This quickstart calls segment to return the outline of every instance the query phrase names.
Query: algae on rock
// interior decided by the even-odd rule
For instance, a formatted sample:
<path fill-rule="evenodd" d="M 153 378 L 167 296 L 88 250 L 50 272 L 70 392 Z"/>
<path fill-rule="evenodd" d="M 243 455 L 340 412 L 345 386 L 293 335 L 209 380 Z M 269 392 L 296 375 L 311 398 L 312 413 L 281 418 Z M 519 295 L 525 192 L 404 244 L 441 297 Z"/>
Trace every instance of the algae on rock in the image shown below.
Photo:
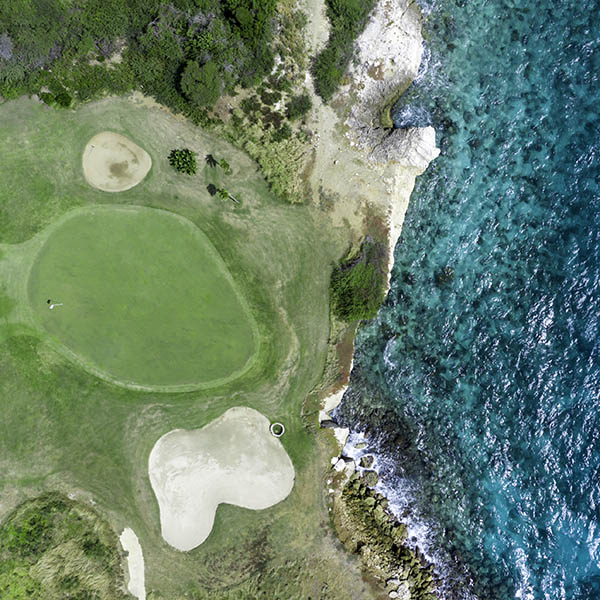
<path fill-rule="evenodd" d="M 339 538 L 350 552 L 359 554 L 364 567 L 369 573 L 388 586 L 392 586 L 392 592 L 400 595 L 395 597 L 407 597 L 413 600 L 437 600 L 434 567 L 426 561 L 421 553 L 407 544 L 407 527 L 387 510 L 388 503 L 387 499 L 370 488 L 364 478 L 355 473 L 347 481 L 340 495 L 335 499 L 334 522 Z"/>

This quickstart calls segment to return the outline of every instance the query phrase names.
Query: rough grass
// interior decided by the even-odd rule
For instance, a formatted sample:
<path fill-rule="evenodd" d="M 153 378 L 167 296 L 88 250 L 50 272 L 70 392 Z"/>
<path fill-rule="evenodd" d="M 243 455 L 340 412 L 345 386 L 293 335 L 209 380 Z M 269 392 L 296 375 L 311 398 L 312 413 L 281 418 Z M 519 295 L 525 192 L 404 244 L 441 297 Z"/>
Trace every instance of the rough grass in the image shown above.
<path fill-rule="evenodd" d="M 70 111 L 56 111 L 28 99 L 0 104 L 0 182 L 0 294 L 3 308 L 0 317 L 0 511 L 3 515 L 21 500 L 49 489 L 65 491 L 93 501 L 117 532 L 127 525 L 136 531 L 145 554 L 147 587 L 158 598 L 211 597 L 244 597 L 244 590 L 260 590 L 261 597 L 342 598 L 368 596 L 356 565 L 340 553 L 329 530 L 322 467 L 326 463 L 316 439 L 300 418 L 301 403 L 322 376 L 328 332 L 328 286 L 332 263 L 348 243 L 317 222 L 309 207 L 287 205 L 273 196 L 251 159 L 230 145 L 163 111 L 122 99 L 109 99 Z M 109 204 L 157 207 L 187 217 L 206 234 L 225 262 L 257 322 L 260 345 L 255 362 L 241 378 L 214 388 L 174 394 L 135 391 L 106 383 L 65 358 L 30 324 L 31 315 L 22 301 L 21 275 L 32 255 L 25 251 L 29 239 L 75 207 Z M 158 507 L 147 476 L 148 455 L 157 439 L 172 428 L 199 428 L 236 404 L 249 406 L 287 426 L 282 441 L 295 466 L 297 483 L 287 500 L 262 512 L 221 505 L 210 538 L 197 549 L 185 554 L 173 550 L 161 539 Z M 154 167 L 140 185 L 117 195 L 90 188 L 82 177 L 81 152 L 92 135 L 105 129 L 124 134 L 151 154 Z M 185 146 L 197 152 L 226 158 L 232 169 L 231 176 L 203 164 L 195 177 L 176 173 L 167 162 L 168 150 Z M 242 197 L 242 206 L 210 196 L 205 187 L 212 183 Z M 310 568 L 285 569 L 288 562 Z M 283 591 L 289 574 L 290 595 Z"/>
<path fill-rule="evenodd" d="M 198 387 L 213 387 L 220 380 L 232 379 L 247 367 L 256 350 L 254 321 L 233 283 L 227 269 L 209 241 L 195 225 L 168 212 L 138 207 L 126 208 L 103 207 L 78 211 L 52 230 L 35 259 L 28 282 L 29 299 L 37 320 L 52 337 L 65 345 L 78 361 L 119 384 L 168 390 Z M 62 305 L 49 310 L 48 300 Z"/>
<path fill-rule="evenodd" d="M 124 600 L 131 597 L 125 594 L 125 579 L 122 564 L 124 555 L 114 531 L 96 512 L 83 504 L 74 502 L 57 494 L 49 494 L 21 504 L 0 528 L 0 598 L 14 600 L 29 598 L 33 600 L 61 600 L 65 598 L 96 598 L 100 600 Z"/>

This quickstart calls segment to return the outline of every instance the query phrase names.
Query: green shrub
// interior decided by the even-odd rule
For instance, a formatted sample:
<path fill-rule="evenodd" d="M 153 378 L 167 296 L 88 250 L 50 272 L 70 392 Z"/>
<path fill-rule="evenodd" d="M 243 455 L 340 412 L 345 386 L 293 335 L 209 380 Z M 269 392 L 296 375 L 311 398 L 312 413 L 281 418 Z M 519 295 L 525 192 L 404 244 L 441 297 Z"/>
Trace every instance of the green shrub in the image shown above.
<path fill-rule="evenodd" d="M 316 91 L 322 98 L 324 102 L 329 101 L 339 86 L 353 54 L 354 42 L 366 26 L 369 14 L 375 5 L 375 0 L 326 0 L 327 6 L 327 13 L 331 26 L 329 39 L 326 46 L 316 58 L 313 67 Z"/>
<path fill-rule="evenodd" d="M 73 600 L 98 600 L 105 597 L 114 600 L 125 600 L 123 573 L 121 567 L 122 555 L 115 532 L 90 507 L 74 502 L 53 493 L 26 502 L 16 509 L 0 526 L 0 600 L 44 600 L 48 598 L 69 598 Z M 63 562 L 55 568 L 49 568 L 45 565 L 52 565 L 58 547 Z"/>
<path fill-rule="evenodd" d="M 310 97 L 307 93 L 298 95 L 291 98 L 287 105 L 287 115 L 290 120 L 295 120 L 302 117 L 312 109 L 312 102 Z"/>
<path fill-rule="evenodd" d="M 0 598 L 14 600 L 40 600 L 43 598 L 42 587 L 39 582 L 33 579 L 29 573 L 29 569 L 24 566 L 19 566 L 7 572 L 0 573 Z"/>
<path fill-rule="evenodd" d="M 384 245 L 367 239 L 362 245 L 358 254 L 347 260 L 335 268 L 331 277 L 331 290 L 333 309 L 337 316 L 346 321 L 375 318 L 384 298 L 386 279 L 386 251 Z"/>
<path fill-rule="evenodd" d="M 43 102 L 49 106 L 54 106 L 56 103 L 54 95 L 48 92 L 43 92 L 40 94 L 40 98 Z"/>
<path fill-rule="evenodd" d="M 181 78 L 181 88 L 185 96 L 195 104 L 202 107 L 212 108 L 219 98 L 220 94 L 220 79 L 217 65 L 211 61 L 201 66 L 195 61 L 188 61 Z"/>
<path fill-rule="evenodd" d="M 292 135 L 292 130 L 288 123 L 282 123 L 284 124 L 273 132 L 272 138 L 274 142 L 280 142 L 289 139 Z"/>
<path fill-rule="evenodd" d="M 280 91 L 275 91 L 263 90 L 261 93 L 261 98 L 262 102 L 268 106 L 272 106 L 281 100 L 282 95 Z"/>
<path fill-rule="evenodd" d="M 186 148 L 187 149 L 175 149 L 171 151 L 168 158 L 169 162 L 173 168 L 180 172 L 190 175 L 194 175 L 197 171 L 197 160 L 194 152 Z"/>
<path fill-rule="evenodd" d="M 63 108 L 69 108 L 72 103 L 72 97 L 65 90 L 56 95 L 55 99 L 57 105 Z"/>

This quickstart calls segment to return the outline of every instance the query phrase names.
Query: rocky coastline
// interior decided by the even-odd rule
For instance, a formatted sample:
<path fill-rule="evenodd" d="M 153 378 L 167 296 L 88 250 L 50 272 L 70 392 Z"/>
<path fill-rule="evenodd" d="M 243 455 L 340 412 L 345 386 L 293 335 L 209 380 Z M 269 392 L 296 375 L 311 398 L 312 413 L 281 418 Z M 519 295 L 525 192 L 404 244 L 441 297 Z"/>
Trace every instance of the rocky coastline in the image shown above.
<path fill-rule="evenodd" d="M 366 28 L 356 42 L 355 60 L 345 84 L 329 106 L 324 106 L 314 94 L 315 112 L 313 129 L 316 133 L 315 166 L 312 175 L 312 189 L 325 190 L 340 200 L 330 216 L 335 226 L 351 226 L 355 231 L 355 239 L 374 234 L 385 240 L 388 250 L 387 281 L 389 286 L 395 247 L 401 232 L 404 217 L 416 179 L 439 154 L 433 128 L 394 129 L 390 113 L 392 106 L 417 75 L 423 51 L 420 9 L 415 2 L 403 0 L 397 3 L 379 0 Z M 374 489 L 379 476 L 364 459 L 359 465 L 343 453 L 350 429 L 337 426 L 332 414 L 345 393 L 352 367 L 353 348 L 343 361 L 336 354 L 326 371 L 339 373 L 322 394 L 319 416 L 320 427 L 333 433 L 338 454 L 331 459 L 331 470 L 327 480 L 330 513 L 334 529 L 348 551 L 359 556 L 363 570 L 388 597 L 406 600 L 432 600 L 437 597 L 435 569 L 407 539 L 407 529 L 388 508 L 388 500 Z M 310 5 L 314 20 L 309 25 L 309 38 L 323 43 L 323 3 L 316 0 Z M 330 346 L 337 347 L 347 331 L 332 316 Z"/>

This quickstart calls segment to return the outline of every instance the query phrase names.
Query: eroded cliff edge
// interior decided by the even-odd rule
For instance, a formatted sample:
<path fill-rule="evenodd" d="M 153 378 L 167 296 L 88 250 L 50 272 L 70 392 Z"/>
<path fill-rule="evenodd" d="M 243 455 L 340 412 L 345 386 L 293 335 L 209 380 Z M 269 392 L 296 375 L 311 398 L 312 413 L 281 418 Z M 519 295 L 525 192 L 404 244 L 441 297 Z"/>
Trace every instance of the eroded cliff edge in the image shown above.
<path fill-rule="evenodd" d="M 386 231 L 389 253 L 389 273 L 393 265 L 393 251 L 400 234 L 406 210 L 416 179 L 439 154 L 433 128 L 392 129 L 389 114 L 390 107 L 417 76 L 423 52 L 423 42 L 421 34 L 421 13 L 417 4 L 409 0 L 382 0 L 376 5 L 367 26 L 356 42 L 355 60 L 342 87 L 327 106 L 313 93 L 315 109 L 313 123 L 315 156 L 311 179 L 313 200 L 318 203 L 323 197 L 334 196 L 336 201 L 330 211 L 334 225 L 349 227 L 358 232 L 368 231 L 368 220 L 381 219 Z M 308 28 L 313 54 L 326 41 L 327 21 L 323 0 L 308 0 L 307 10 L 311 19 Z M 307 85 L 312 88 L 312 81 L 307 77 Z"/>
<path fill-rule="evenodd" d="M 390 113 L 393 104 L 417 76 L 423 53 L 420 10 L 416 2 L 381 0 L 376 6 L 365 29 L 356 42 L 355 58 L 343 86 L 327 107 L 313 92 L 314 112 L 314 160 L 310 183 L 314 202 L 329 212 L 334 227 L 346 229 L 351 245 L 370 235 L 378 236 L 387 245 L 387 275 L 388 287 L 394 259 L 394 249 L 400 235 L 407 207 L 416 179 L 439 154 L 433 128 L 394 129 Z M 348 430 L 337 427 L 329 415 L 342 399 L 352 367 L 353 341 L 357 325 L 344 326 L 332 316 L 329 359 L 320 396 L 319 423 L 333 430 L 338 452 L 332 459 L 331 473 L 327 480 L 330 513 L 337 534 L 349 551 L 359 555 L 367 575 L 375 579 L 391 598 L 434 598 L 433 567 L 426 562 L 417 550 L 406 545 L 406 529 L 387 509 L 387 501 L 373 490 L 377 478 L 374 471 L 369 471 L 372 480 L 359 476 L 353 461 L 342 456 Z M 308 0 L 309 36 L 314 54 L 327 39 L 327 22 L 323 0 Z M 307 86 L 312 89 L 312 82 L 307 78 Z"/>

